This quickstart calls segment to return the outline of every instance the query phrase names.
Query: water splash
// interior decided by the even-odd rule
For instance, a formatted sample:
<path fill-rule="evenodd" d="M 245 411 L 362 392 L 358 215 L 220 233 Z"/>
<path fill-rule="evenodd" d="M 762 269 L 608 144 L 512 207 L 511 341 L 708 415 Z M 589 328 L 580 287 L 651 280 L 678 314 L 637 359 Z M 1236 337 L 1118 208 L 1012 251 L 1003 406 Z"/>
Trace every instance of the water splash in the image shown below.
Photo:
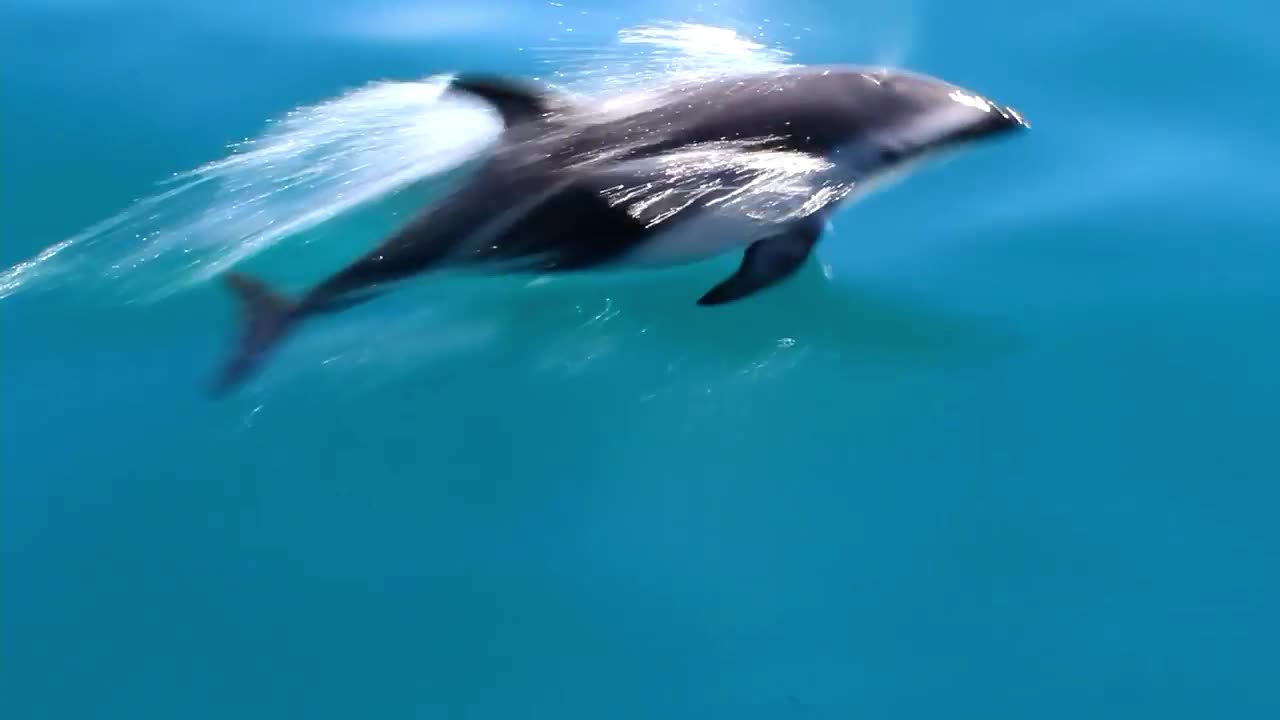
<path fill-rule="evenodd" d="M 632 163 L 625 182 L 602 191 L 602 195 L 611 206 L 622 209 L 647 227 L 656 226 L 697 203 L 709 207 L 731 208 L 745 216 L 762 223 L 783 223 L 808 216 L 849 194 L 851 185 L 824 182 L 823 175 L 835 166 L 824 158 L 769 147 L 770 137 L 760 139 L 718 141 L 694 144 L 682 150 L 665 154 L 645 166 Z"/>
<path fill-rule="evenodd" d="M 664 22 L 621 29 L 610 45 L 562 43 L 533 49 L 543 63 L 553 67 L 551 74 L 554 81 L 578 92 L 611 96 L 607 102 L 615 107 L 631 101 L 642 101 L 649 90 L 666 83 L 681 82 L 783 69 L 791 65 L 792 52 L 779 46 L 771 46 L 728 28 L 689 22 Z"/>
<path fill-rule="evenodd" d="M 215 276 L 232 265 L 334 217 L 422 179 L 455 168 L 492 143 L 502 129 L 496 112 L 468 97 L 443 96 L 449 77 L 437 76 L 414 82 L 377 82 L 322 103 L 296 109 L 270 125 L 260 137 L 235 145 L 230 156 L 174 176 L 161 184 L 166 190 L 142 199 L 120 213 L 50 247 L 0 274 L 0 298 L 26 287 L 74 277 L 77 284 L 102 283 L 131 299 L 154 299 Z"/>

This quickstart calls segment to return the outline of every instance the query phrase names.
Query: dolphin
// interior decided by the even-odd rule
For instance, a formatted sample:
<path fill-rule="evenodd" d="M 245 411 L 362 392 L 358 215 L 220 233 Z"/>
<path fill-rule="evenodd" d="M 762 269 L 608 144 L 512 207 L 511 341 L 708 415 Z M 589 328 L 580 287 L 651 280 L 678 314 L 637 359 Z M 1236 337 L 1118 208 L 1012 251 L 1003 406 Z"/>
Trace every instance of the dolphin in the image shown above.
<path fill-rule="evenodd" d="M 697 305 L 715 306 L 744 299 L 793 276 L 811 254 L 833 212 L 889 176 L 900 175 L 938 153 L 1029 128 L 1028 122 L 1014 109 L 937 78 L 905 70 L 839 65 L 790 67 L 756 74 L 678 81 L 630 98 L 585 99 L 529 80 L 497 75 L 457 74 L 446 91 L 480 99 L 500 115 L 504 130 L 465 180 L 371 250 L 294 299 L 241 272 L 227 272 L 224 281 L 241 302 L 244 329 L 237 348 L 214 383 L 215 395 L 231 390 L 255 372 L 272 349 L 305 319 L 363 303 L 400 281 L 429 271 L 470 269 L 493 273 L 556 273 L 617 268 L 675 266 L 743 248 L 738 269 L 698 298 Z"/>

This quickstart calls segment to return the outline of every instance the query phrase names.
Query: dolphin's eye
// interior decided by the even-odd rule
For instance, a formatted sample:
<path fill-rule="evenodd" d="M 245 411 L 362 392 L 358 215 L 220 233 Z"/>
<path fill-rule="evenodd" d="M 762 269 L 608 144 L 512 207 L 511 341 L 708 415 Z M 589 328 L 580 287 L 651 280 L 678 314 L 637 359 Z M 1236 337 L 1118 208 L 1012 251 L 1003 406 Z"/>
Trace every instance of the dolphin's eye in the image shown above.
<path fill-rule="evenodd" d="M 889 147 L 881 150 L 880 153 L 880 159 L 882 163 L 889 164 L 900 161 L 904 157 L 905 152 L 899 148 L 893 147 Z"/>

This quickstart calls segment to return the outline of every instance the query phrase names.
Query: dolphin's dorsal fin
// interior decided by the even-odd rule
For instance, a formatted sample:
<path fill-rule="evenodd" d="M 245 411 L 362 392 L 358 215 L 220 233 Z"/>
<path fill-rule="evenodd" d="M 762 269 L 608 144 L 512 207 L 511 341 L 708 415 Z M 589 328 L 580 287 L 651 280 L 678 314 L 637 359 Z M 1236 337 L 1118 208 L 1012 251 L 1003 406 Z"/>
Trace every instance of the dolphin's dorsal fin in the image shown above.
<path fill-rule="evenodd" d="M 500 114 L 507 127 L 546 116 L 562 108 L 565 102 L 546 88 L 529 81 L 507 77 L 478 74 L 456 75 L 450 85 L 450 89 L 464 92 L 480 98 L 492 105 Z"/>

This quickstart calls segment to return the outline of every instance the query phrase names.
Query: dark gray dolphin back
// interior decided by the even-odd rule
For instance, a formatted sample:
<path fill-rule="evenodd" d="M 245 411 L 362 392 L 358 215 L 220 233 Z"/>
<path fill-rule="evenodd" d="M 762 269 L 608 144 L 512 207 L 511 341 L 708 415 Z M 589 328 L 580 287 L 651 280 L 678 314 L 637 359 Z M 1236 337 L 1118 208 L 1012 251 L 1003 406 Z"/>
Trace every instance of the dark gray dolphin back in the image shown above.
<path fill-rule="evenodd" d="M 639 112 L 606 122 L 583 125 L 557 149 L 562 158 L 586 157 L 602 148 L 614 148 L 614 159 L 651 156 L 701 143 L 769 139 L 776 148 L 826 156 L 835 150 L 860 145 L 885 153 L 885 163 L 939 145 L 1021 126 L 1022 119 L 992 105 L 996 112 L 960 107 L 955 98 L 964 89 L 930 76 L 902 71 L 850 66 L 794 67 L 752 76 L 707 79 L 668 88 L 646 102 Z M 958 110 L 967 114 L 951 133 L 929 138 L 927 143 L 895 144 L 894 132 L 934 113 Z"/>
<path fill-rule="evenodd" d="M 920 88 L 912 93 L 899 92 L 897 76 L 845 68 L 796 68 L 747 77 L 710 79 L 665 90 L 643 110 L 618 120 L 583 127 L 564 149 L 567 154 L 586 153 L 601 147 L 631 147 L 630 157 L 652 155 L 698 143 L 772 138 L 780 148 L 822 155 L 863 135 L 908 119 L 938 95 L 926 82 L 914 81 Z"/>

